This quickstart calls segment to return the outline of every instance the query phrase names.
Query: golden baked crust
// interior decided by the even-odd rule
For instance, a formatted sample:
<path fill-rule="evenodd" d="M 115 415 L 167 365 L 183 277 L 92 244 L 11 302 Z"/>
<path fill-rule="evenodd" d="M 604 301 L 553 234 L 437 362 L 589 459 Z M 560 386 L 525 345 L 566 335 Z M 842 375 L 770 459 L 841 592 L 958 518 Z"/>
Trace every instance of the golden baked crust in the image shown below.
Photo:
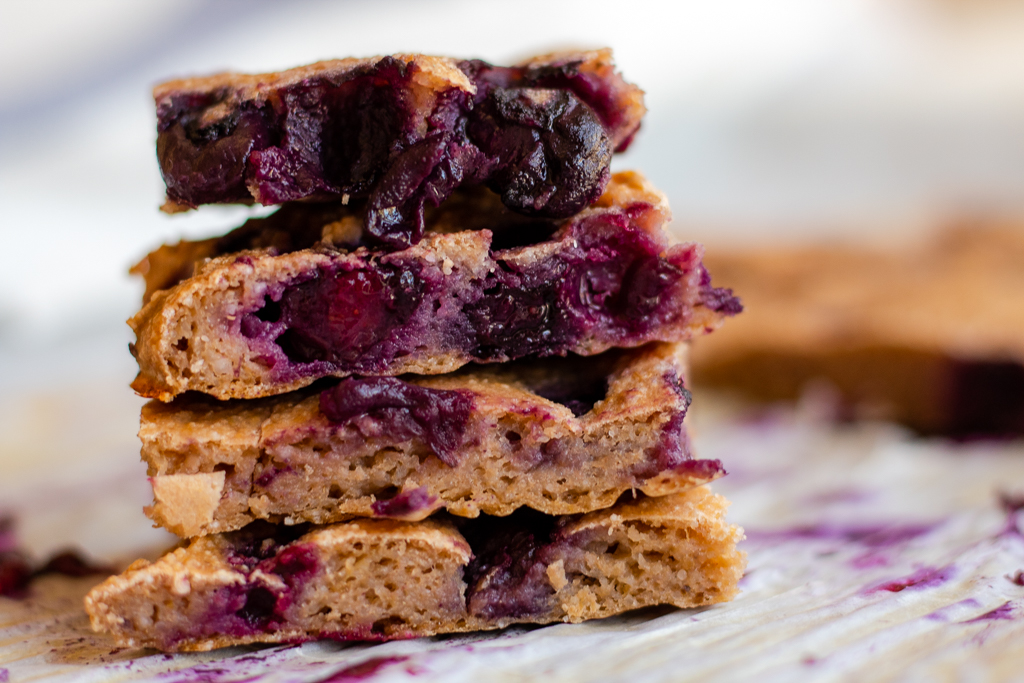
<path fill-rule="evenodd" d="M 693 459 L 683 421 L 690 399 L 681 382 L 685 374 L 685 344 L 661 344 L 607 357 L 479 367 L 453 375 L 407 379 L 410 384 L 433 390 L 462 392 L 472 400 L 456 452 L 436 454 L 429 439 L 396 428 L 391 420 L 371 410 L 337 425 L 321 411 L 321 394 L 306 392 L 253 401 L 178 400 L 168 405 L 153 401 L 143 407 L 140 437 L 156 501 L 146 512 L 157 524 L 184 538 L 232 530 L 258 519 L 294 524 L 299 522 L 328 523 L 356 516 L 397 516 L 414 522 L 441 508 L 460 516 L 507 515 L 523 505 L 553 515 L 580 513 L 608 507 L 629 489 L 657 497 L 708 482 L 725 473 L 718 461 Z M 583 383 L 586 393 L 607 383 L 607 392 L 589 399 L 598 402 L 577 416 L 565 405 L 543 397 L 552 390 L 541 385 Z"/>
<path fill-rule="evenodd" d="M 561 518 L 549 534 L 518 549 L 508 546 L 509 559 L 495 563 L 485 540 L 493 519 L 478 520 L 483 527 L 469 535 L 478 546 L 472 548 L 457 526 L 447 519 L 422 521 L 356 520 L 302 531 L 288 539 L 246 531 L 198 538 L 151 564 L 141 561 L 92 590 L 84 602 L 94 630 L 111 632 L 121 647 L 151 646 L 168 651 L 201 650 L 254 642 L 294 642 L 320 638 L 377 640 L 503 627 L 515 623 L 577 622 L 659 603 L 691 608 L 726 601 L 735 596 L 746 558 L 736 547 L 743 531 L 723 520 L 727 501 L 702 486 L 674 496 L 619 504 L 612 509 L 577 518 Z M 509 560 L 527 573 L 518 578 L 508 573 Z"/>
<path fill-rule="evenodd" d="M 1013 383 L 1024 357 L 1024 231 L 1017 226 L 971 225 L 947 231 L 932 241 L 898 249 L 826 246 L 712 251 L 705 260 L 719 279 L 743 296 L 747 311 L 725 330 L 696 344 L 693 351 L 694 379 L 698 385 L 733 388 L 762 400 L 794 399 L 815 377 L 827 380 L 858 415 L 897 420 L 924 432 L 973 431 L 964 413 L 986 401 L 992 413 L 1004 411 L 1016 400 L 1017 416 L 1006 414 L 1005 426 L 1024 429 L 1024 408 L 1011 392 L 1002 397 L 986 392 L 970 374 L 976 369 L 995 376 L 993 382 Z M 985 415 L 974 415 L 981 423 L 978 431 L 985 431 Z"/>

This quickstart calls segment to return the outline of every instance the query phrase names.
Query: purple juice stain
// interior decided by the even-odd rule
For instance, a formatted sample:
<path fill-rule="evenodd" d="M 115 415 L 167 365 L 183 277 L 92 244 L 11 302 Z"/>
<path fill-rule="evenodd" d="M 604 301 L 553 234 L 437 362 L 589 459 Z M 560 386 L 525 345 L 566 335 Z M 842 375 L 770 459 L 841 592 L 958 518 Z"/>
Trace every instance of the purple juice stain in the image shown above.
<path fill-rule="evenodd" d="M 1001 492 L 997 495 L 1000 506 L 1006 513 L 1006 521 L 1004 527 L 997 536 L 1023 536 L 1018 517 L 1022 509 L 1024 509 L 1024 495 L 1015 493 L 1005 492 Z"/>
<path fill-rule="evenodd" d="M 263 676 L 257 675 L 239 678 L 240 667 L 204 664 L 197 666 L 161 673 L 154 678 L 163 683 L 248 683 L 258 680 Z M 229 664 L 243 660 L 239 659 L 233 660 L 227 660 L 221 664 Z"/>
<path fill-rule="evenodd" d="M 0 683 L 8 683 L 9 679 L 9 670 L 5 668 L 0 668 Z"/>
<path fill-rule="evenodd" d="M 989 621 L 1006 620 L 1011 620 L 1015 619 L 1015 606 L 1012 602 L 1008 601 L 1002 605 L 994 609 L 979 616 L 960 623 L 977 623 Z"/>
<path fill-rule="evenodd" d="M 860 569 L 865 569 L 881 567 L 890 565 L 890 559 L 884 554 L 872 551 L 869 551 L 850 560 L 850 565 L 855 568 Z"/>
<path fill-rule="evenodd" d="M 947 622 L 950 620 L 950 612 L 961 610 L 965 608 L 975 608 L 980 606 L 979 600 L 973 598 L 968 598 L 946 606 L 927 614 L 924 618 L 930 621 Z"/>
<path fill-rule="evenodd" d="M 1012 515 L 1024 509 L 1024 494 L 1005 492 L 999 492 L 998 497 L 1000 505 L 1007 513 Z"/>
<path fill-rule="evenodd" d="M 787 529 L 762 531 L 748 529 L 746 533 L 749 540 L 755 542 L 782 542 L 794 540 L 825 541 L 847 544 L 857 544 L 867 550 L 851 558 L 848 563 L 856 569 L 866 569 L 887 566 L 892 563 L 884 551 L 901 547 L 913 540 L 929 533 L 940 524 L 936 523 L 920 524 L 885 524 L 851 525 L 823 523 L 814 525 L 799 526 Z"/>
<path fill-rule="evenodd" d="M 872 548 L 882 548 L 901 545 L 928 533 L 937 527 L 939 523 L 921 524 L 891 524 L 845 525 L 824 523 L 826 524 L 805 525 L 779 530 L 747 530 L 748 538 L 759 540 L 778 540 L 782 541 L 801 539 L 838 541 L 856 543 Z"/>
<path fill-rule="evenodd" d="M 433 508 L 438 498 L 429 494 L 426 486 L 422 486 L 415 489 L 403 492 L 387 500 L 378 500 L 373 503 L 372 508 L 373 514 L 380 517 L 406 518 L 423 510 Z"/>
<path fill-rule="evenodd" d="M 868 594 L 885 591 L 894 593 L 906 590 L 919 590 L 933 587 L 943 584 L 955 576 L 955 568 L 951 565 L 943 568 L 924 567 L 903 578 L 885 582 L 871 586 L 862 592 Z"/>
<path fill-rule="evenodd" d="M 475 95 L 454 88 L 439 93 L 425 130 L 418 128 L 419 115 L 406 91 L 417 69 L 389 56 L 342 77 L 318 75 L 279 89 L 270 101 L 231 102 L 229 89 L 205 93 L 178 92 L 161 98 L 157 105 L 158 131 L 157 152 L 169 199 L 193 207 L 203 203 L 248 201 L 253 194 L 261 204 L 273 204 L 299 200 L 366 199 L 366 230 L 380 242 L 394 246 L 412 244 L 422 237 L 425 205 L 436 206 L 460 185 L 486 182 L 511 209 L 555 217 L 570 216 L 597 199 L 608 180 L 613 135 L 624 150 L 635 131 L 622 128 L 626 122 L 615 106 L 614 89 L 622 85 L 579 72 L 580 61 L 542 67 L 494 67 L 478 60 L 458 63 L 477 88 Z"/>
<path fill-rule="evenodd" d="M 259 475 L 254 478 L 253 483 L 255 487 L 264 488 L 269 487 L 279 475 L 289 473 L 294 471 L 290 464 L 283 467 L 279 467 L 268 465 L 261 470 Z"/>
<path fill-rule="evenodd" d="M 397 656 L 373 657 L 334 672 L 326 677 L 317 680 L 310 683 L 348 683 L 352 681 L 360 681 L 374 676 L 383 669 L 392 665 L 407 661 L 409 656 Z"/>
<path fill-rule="evenodd" d="M 397 378 L 379 377 L 364 379 L 346 378 L 333 387 L 322 392 L 320 396 L 320 410 L 332 423 L 342 424 L 365 417 L 375 420 L 385 426 L 385 432 L 397 439 L 420 438 L 447 466 L 459 465 L 459 451 L 473 405 L 473 396 L 469 391 L 433 389 L 409 383 Z"/>

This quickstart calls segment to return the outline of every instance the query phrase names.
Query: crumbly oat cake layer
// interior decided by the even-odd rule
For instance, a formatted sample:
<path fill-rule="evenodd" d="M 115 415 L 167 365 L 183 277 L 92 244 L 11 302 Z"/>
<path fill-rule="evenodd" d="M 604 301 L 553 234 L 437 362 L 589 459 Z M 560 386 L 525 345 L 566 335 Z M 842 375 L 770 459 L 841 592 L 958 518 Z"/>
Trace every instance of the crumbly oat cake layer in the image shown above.
<path fill-rule="evenodd" d="M 480 367 L 441 377 L 348 379 L 327 390 L 257 400 L 222 403 L 207 399 L 180 399 L 170 404 L 151 402 L 143 408 L 140 436 L 156 502 L 146 511 L 154 521 L 182 538 L 232 530 L 258 519 L 294 524 L 299 522 L 328 523 L 359 515 L 421 520 L 440 508 L 460 516 L 507 515 L 523 505 L 551 515 L 582 513 L 608 507 L 625 491 L 637 490 L 656 497 L 708 482 L 725 473 L 719 460 L 694 460 L 683 421 L 691 397 L 683 386 L 685 345 L 663 344 L 622 353 Z"/>
<path fill-rule="evenodd" d="M 155 294 L 130 323 L 138 338 L 132 348 L 141 370 L 132 387 L 142 395 L 166 401 L 190 389 L 223 399 L 269 396 L 296 389 L 324 376 L 426 374 L 448 373 L 471 361 L 491 363 L 532 356 L 599 353 L 613 347 L 635 347 L 652 341 L 679 342 L 713 330 L 742 307 L 728 290 L 714 289 L 701 262 L 702 247 L 692 243 L 672 245 L 662 228 L 669 216 L 665 197 L 636 173 L 618 173 L 601 199 L 535 244 L 492 250 L 492 230 L 432 232 L 418 244 L 395 253 L 359 247 L 352 251 L 321 241 L 315 247 L 279 254 L 272 248 L 225 255 L 203 262 L 193 276 Z"/>
<path fill-rule="evenodd" d="M 840 410 L 854 416 L 897 420 L 923 433 L 970 435 L 1024 433 L 1024 268 L 1024 230 L 1015 225 L 969 224 L 949 229 L 925 242 L 886 249 L 863 246 L 714 250 L 704 259 L 720 280 L 742 294 L 749 310 L 719 333 L 693 346 L 693 378 L 697 385 L 733 389 L 760 400 L 794 400 L 812 381 L 826 381 L 841 397 Z"/>
<path fill-rule="evenodd" d="M 326 61 L 281 72 L 252 75 L 229 73 L 166 82 L 154 90 L 158 121 L 157 153 L 167 190 L 165 210 L 174 211 L 214 202 L 252 202 L 276 204 L 303 199 L 343 201 L 364 199 L 368 233 L 384 243 L 409 245 L 421 238 L 424 205 L 437 205 L 459 185 L 487 182 L 509 207 L 524 213 L 566 218 L 598 198 L 607 180 L 612 151 L 626 149 L 645 111 L 642 92 L 616 74 L 610 50 L 548 54 L 514 67 L 496 67 L 480 61 L 409 55 Z"/>
<path fill-rule="evenodd" d="M 253 642 L 298 642 L 319 638 L 380 640 L 503 627 L 515 623 L 577 622 L 656 604 L 692 607 L 727 601 L 736 594 L 746 556 L 735 547 L 743 531 L 724 521 L 725 499 L 701 487 L 674 495 L 619 503 L 613 508 L 581 516 L 554 518 L 537 513 L 459 521 L 444 517 L 415 522 L 361 519 L 322 527 L 279 527 L 258 523 L 240 531 L 198 538 L 151 564 L 143 560 L 93 589 L 84 601 L 94 629 L 112 633 L 121 647 L 152 646 L 166 651 L 201 650 Z"/>

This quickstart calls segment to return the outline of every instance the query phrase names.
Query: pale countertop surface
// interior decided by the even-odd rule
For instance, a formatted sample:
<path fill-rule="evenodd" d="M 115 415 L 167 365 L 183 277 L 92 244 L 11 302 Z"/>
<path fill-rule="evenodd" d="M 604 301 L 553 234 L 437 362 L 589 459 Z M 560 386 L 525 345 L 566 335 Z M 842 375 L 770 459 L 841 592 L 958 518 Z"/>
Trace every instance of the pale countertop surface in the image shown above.
<path fill-rule="evenodd" d="M 91 633 L 80 599 L 96 579 L 43 578 L 26 601 L 0 598 L 0 681 L 59 680 L 151 680 L 213 683 L 260 680 L 305 683 L 371 678 L 382 681 L 589 680 L 1020 680 L 1024 665 L 1024 580 L 1024 512 L 1015 516 L 999 499 L 1024 495 L 1024 443 L 957 443 L 916 439 L 888 424 L 835 428 L 816 419 L 814 405 L 768 412 L 737 411 L 718 397 L 697 393 L 692 414 L 700 455 L 722 459 L 731 473 L 713 487 L 734 501 L 729 517 L 746 528 L 749 565 L 740 596 L 732 603 L 699 610 L 654 609 L 602 621 L 378 644 L 311 643 L 300 646 L 226 649 L 210 653 L 171 656 L 145 650 L 117 650 L 108 636 Z M 33 389 L 10 387 L 0 405 L 0 508 L 15 517 L 22 543 L 37 559 L 70 544 L 96 559 L 125 561 L 157 552 L 174 539 L 151 527 L 141 510 L 150 495 L 134 434 L 140 401 L 123 386 L 131 364 L 114 359 L 125 351 L 119 350 L 78 385 L 44 384 Z"/>

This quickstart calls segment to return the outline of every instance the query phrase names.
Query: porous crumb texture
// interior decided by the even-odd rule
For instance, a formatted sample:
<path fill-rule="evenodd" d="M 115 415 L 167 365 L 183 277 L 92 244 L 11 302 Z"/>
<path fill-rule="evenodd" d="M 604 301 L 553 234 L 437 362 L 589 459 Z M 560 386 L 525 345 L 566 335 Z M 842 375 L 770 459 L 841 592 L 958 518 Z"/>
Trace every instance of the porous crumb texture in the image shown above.
<path fill-rule="evenodd" d="M 635 173 L 620 174 L 596 204 L 562 223 L 548 239 L 524 246 L 492 251 L 492 230 L 431 232 L 420 243 L 392 253 L 359 246 L 353 252 L 325 244 L 281 254 L 273 248 L 219 256 L 201 264 L 193 276 L 155 294 L 130 323 L 138 338 L 132 348 L 141 370 L 132 387 L 141 395 L 166 401 L 190 389 L 223 399 L 269 396 L 303 387 L 324 376 L 423 374 L 445 374 L 471 361 L 492 363 L 532 356 L 598 353 L 613 347 L 633 347 L 654 341 L 679 342 L 711 331 L 742 308 L 728 290 L 714 289 L 701 262 L 702 248 L 694 243 L 671 245 L 662 228 L 669 215 L 664 197 Z"/>
<path fill-rule="evenodd" d="M 724 473 L 720 461 L 693 459 L 683 422 L 690 399 L 684 385 L 685 344 L 657 344 L 628 352 L 477 367 L 442 377 L 343 381 L 334 388 L 253 401 L 220 402 L 189 397 L 167 404 L 152 401 L 143 408 L 140 436 L 156 500 L 147 513 L 157 523 L 183 538 L 237 529 L 257 519 L 286 523 L 339 521 L 354 516 L 379 516 L 418 520 L 442 508 L 459 516 L 507 515 L 522 505 L 553 515 L 587 512 L 611 506 L 625 490 L 638 490 L 655 497 L 711 481 Z"/>
<path fill-rule="evenodd" d="M 546 55 L 514 67 L 496 67 L 481 61 L 407 55 L 326 61 L 277 73 L 247 75 L 230 73 L 167 82 L 154 89 L 158 123 L 157 153 L 168 194 L 164 209 L 173 212 L 206 203 L 255 201 L 267 205 L 299 200 L 363 201 L 368 234 L 378 243 L 407 246 L 422 237 L 424 208 L 437 205 L 461 185 L 487 183 L 507 206 L 521 213 L 560 217 L 572 215 L 598 198 L 607 181 L 612 152 L 627 147 L 645 111 L 641 91 L 615 73 L 610 50 Z"/>
<path fill-rule="evenodd" d="M 473 521 L 435 518 L 418 522 L 361 519 L 322 527 L 277 527 L 260 523 L 232 533 L 198 538 L 151 564 L 142 561 L 93 589 L 85 600 L 93 629 L 111 632 L 121 647 L 152 646 L 166 651 L 199 650 L 256 642 L 299 642 L 311 639 L 378 640 L 503 627 L 513 623 L 576 622 L 661 603 L 691 608 L 729 600 L 735 595 L 746 557 L 735 547 L 743 532 L 724 521 L 725 500 L 701 486 L 680 494 L 620 503 L 608 510 L 572 517 L 481 518 Z M 498 549 L 487 538 L 505 538 Z"/>

